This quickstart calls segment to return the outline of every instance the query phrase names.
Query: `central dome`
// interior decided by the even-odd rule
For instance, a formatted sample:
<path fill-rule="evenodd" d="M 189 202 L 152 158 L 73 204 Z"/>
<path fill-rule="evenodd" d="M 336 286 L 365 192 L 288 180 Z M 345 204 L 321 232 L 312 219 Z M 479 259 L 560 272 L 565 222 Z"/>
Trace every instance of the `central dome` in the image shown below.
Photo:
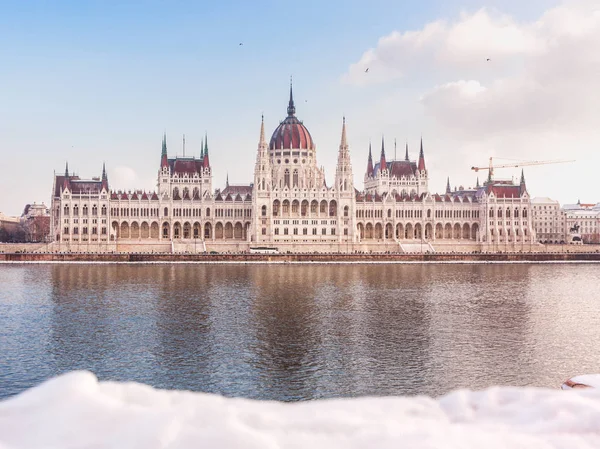
<path fill-rule="evenodd" d="M 314 143 L 308 130 L 303 124 L 295 115 L 295 109 L 292 91 L 292 87 L 290 84 L 290 98 L 287 110 L 288 116 L 280 124 L 273 133 L 270 142 L 269 147 L 271 150 L 280 149 L 314 149 Z"/>

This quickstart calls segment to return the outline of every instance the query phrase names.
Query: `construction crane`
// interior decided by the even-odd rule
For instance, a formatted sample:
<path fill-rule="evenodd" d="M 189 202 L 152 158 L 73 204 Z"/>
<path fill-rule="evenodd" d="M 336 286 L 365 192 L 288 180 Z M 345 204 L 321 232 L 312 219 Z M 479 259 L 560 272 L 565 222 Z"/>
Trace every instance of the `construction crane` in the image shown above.
<path fill-rule="evenodd" d="M 513 168 L 526 166 L 539 165 L 562 163 L 575 162 L 575 160 L 557 160 L 535 161 L 517 161 L 512 163 L 495 165 L 493 163 L 493 159 L 491 156 L 489 159 L 489 166 L 485 167 L 476 167 L 474 166 L 470 168 L 476 172 L 480 170 L 489 170 L 490 179 L 493 175 L 494 169 L 499 168 Z"/>

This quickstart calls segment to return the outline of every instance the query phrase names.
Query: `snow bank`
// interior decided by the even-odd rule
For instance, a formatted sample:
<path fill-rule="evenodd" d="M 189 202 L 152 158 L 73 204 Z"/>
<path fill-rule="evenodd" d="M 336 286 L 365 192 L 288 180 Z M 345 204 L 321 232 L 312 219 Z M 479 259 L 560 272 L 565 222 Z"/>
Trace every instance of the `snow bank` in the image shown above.
<path fill-rule="evenodd" d="M 595 389 L 563 391 L 526 388 L 492 388 L 482 392 L 456 391 L 438 400 L 425 397 L 394 397 L 324 400 L 291 404 L 226 398 L 214 395 L 190 392 L 157 390 L 146 385 L 131 383 L 99 382 L 92 373 L 79 371 L 57 377 L 0 404 L 0 447 L 7 448 L 245 448 L 259 449 L 332 448 L 445 448 L 509 449 L 554 448 L 600 448 L 600 391 Z"/>

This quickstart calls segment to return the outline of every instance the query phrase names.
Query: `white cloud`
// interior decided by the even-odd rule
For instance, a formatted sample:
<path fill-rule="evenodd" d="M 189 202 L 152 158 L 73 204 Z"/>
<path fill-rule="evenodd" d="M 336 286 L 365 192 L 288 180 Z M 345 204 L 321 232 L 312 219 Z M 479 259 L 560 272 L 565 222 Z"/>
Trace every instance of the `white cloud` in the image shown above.
<path fill-rule="evenodd" d="M 127 166 L 120 165 L 111 170 L 108 171 L 109 182 L 111 190 L 122 190 L 126 191 L 133 190 L 141 190 L 151 191 L 155 190 L 155 180 L 153 180 L 148 177 L 143 178 L 139 176 L 135 170 Z"/>
<path fill-rule="evenodd" d="M 351 66 L 343 80 L 357 85 L 366 84 L 367 78 L 358 76 L 366 63 L 371 65 L 374 76 L 368 82 L 389 82 L 391 93 L 399 84 L 393 80 L 399 76 L 418 81 L 420 102 L 425 119 L 421 129 L 433 129 L 436 135 L 426 141 L 432 142 L 430 174 L 434 189 L 439 189 L 448 174 L 458 181 L 466 175 L 469 166 L 486 162 L 488 155 L 527 159 L 575 158 L 579 163 L 534 170 L 543 173 L 560 173 L 562 183 L 533 174 L 535 194 L 556 196 L 558 200 L 581 196 L 583 190 L 593 195 L 592 202 L 600 199 L 595 191 L 594 174 L 589 168 L 600 163 L 597 149 L 600 145 L 600 54 L 597 50 L 600 39 L 600 1 L 578 1 L 566 3 L 546 11 L 535 21 L 521 23 L 510 17 L 483 9 L 472 14 L 463 13 L 455 22 L 441 20 L 425 25 L 422 30 L 402 33 L 395 32 L 380 40 L 377 47 L 366 52 L 360 60 Z M 488 56 L 492 60 L 481 64 Z"/>

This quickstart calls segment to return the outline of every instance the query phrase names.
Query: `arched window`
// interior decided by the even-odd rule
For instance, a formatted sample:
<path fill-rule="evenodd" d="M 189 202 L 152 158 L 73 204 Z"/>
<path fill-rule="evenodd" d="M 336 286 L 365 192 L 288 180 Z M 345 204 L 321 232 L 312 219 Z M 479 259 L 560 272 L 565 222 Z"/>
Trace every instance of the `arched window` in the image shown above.
<path fill-rule="evenodd" d="M 510 218 L 511 215 L 510 210 L 511 209 L 507 208 L 506 213 L 506 218 Z"/>
<path fill-rule="evenodd" d="M 489 216 L 490 218 L 494 218 L 494 211 L 495 210 L 491 209 L 489 211 Z"/>
<path fill-rule="evenodd" d="M 92 215 L 95 216 L 97 215 L 97 205 L 93 205 L 92 208 Z"/>
<path fill-rule="evenodd" d="M 207 208 L 206 211 L 206 216 L 209 217 L 210 217 L 210 208 Z"/>
<path fill-rule="evenodd" d="M 429 208 L 427 211 L 427 218 L 431 218 L 431 211 Z"/>
<path fill-rule="evenodd" d="M 498 209 L 498 218 L 502 218 L 502 209 Z"/>
<path fill-rule="evenodd" d="M 167 216 L 168 216 L 168 209 L 166 206 L 164 209 L 164 214 L 162 215 Z"/>
<path fill-rule="evenodd" d="M 85 216 L 89 215 L 88 214 L 88 206 L 84 204 L 83 208 L 82 209 L 82 214 Z"/>
<path fill-rule="evenodd" d="M 346 206 L 344 208 L 344 217 L 348 217 L 349 213 L 349 208 L 350 207 Z"/>
<path fill-rule="evenodd" d="M 179 189 L 180 188 L 177 187 L 173 188 L 173 199 L 180 199 Z"/>
<path fill-rule="evenodd" d="M 79 210 L 78 205 L 75 205 L 73 208 L 73 214 L 77 216 L 79 214 Z"/>
<path fill-rule="evenodd" d="M 186 186 L 183 190 L 183 198 L 186 199 L 190 199 L 189 188 L 187 187 Z"/>
<path fill-rule="evenodd" d="M 69 215 L 69 206 L 64 206 L 64 212 L 63 210 L 64 215 Z"/>
<path fill-rule="evenodd" d="M 527 210 L 525 207 L 523 210 L 523 218 L 527 218 Z"/>
<path fill-rule="evenodd" d="M 298 171 L 296 168 L 293 172 L 293 187 L 298 187 Z"/>
<path fill-rule="evenodd" d="M 387 217 L 390 218 L 391 218 L 392 214 L 392 213 L 391 209 L 388 209 L 387 213 Z"/>
<path fill-rule="evenodd" d="M 266 205 L 263 205 L 261 209 L 261 214 L 262 216 L 266 216 L 267 212 L 267 208 Z"/>

